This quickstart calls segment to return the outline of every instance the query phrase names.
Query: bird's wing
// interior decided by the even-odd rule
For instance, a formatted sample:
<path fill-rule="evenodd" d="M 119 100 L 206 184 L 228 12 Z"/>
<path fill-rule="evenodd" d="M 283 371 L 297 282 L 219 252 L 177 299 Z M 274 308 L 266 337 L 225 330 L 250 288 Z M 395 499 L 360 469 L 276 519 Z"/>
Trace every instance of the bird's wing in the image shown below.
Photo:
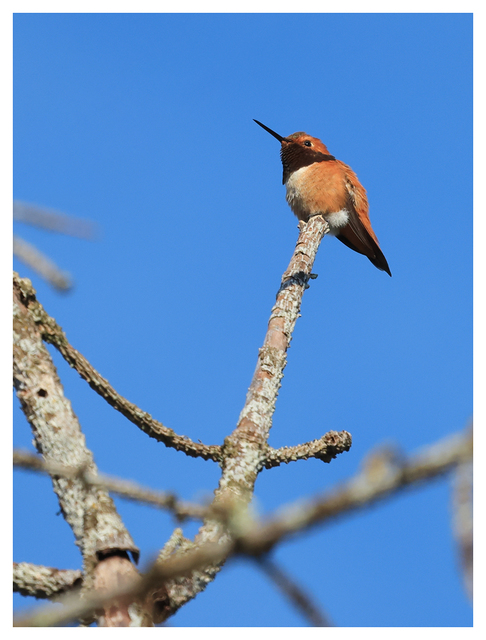
<path fill-rule="evenodd" d="M 348 223 L 337 237 L 342 242 L 350 248 L 368 257 L 373 264 L 378 268 L 385 271 L 391 275 L 387 261 L 379 246 L 378 240 L 371 226 L 368 213 L 369 208 L 366 191 L 359 181 L 356 175 L 349 166 L 342 163 L 344 171 L 344 179 L 345 185 L 349 198 L 349 219 Z"/>
<path fill-rule="evenodd" d="M 360 239 L 365 244 L 371 248 L 370 239 L 378 245 L 378 240 L 371 226 L 369 219 L 369 208 L 366 191 L 359 181 L 356 175 L 349 166 L 344 165 L 344 180 L 351 206 L 350 224 L 354 232 Z"/>

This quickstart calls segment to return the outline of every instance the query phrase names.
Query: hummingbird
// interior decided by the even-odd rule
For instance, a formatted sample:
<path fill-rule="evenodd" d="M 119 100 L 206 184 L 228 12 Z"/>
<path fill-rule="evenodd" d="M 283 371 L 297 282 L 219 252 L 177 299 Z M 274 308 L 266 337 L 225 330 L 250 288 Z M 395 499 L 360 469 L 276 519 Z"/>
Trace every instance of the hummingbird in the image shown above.
<path fill-rule="evenodd" d="M 371 225 L 368 212 L 369 207 L 366 192 L 351 168 L 331 155 L 322 141 L 303 132 L 296 132 L 284 138 L 257 120 L 253 120 L 268 132 L 281 143 L 281 159 L 283 167 L 283 183 L 286 187 L 286 198 L 290 207 L 299 220 L 306 222 L 312 216 L 321 214 L 329 225 L 329 233 L 353 250 L 366 256 L 375 267 L 392 275 Z"/>

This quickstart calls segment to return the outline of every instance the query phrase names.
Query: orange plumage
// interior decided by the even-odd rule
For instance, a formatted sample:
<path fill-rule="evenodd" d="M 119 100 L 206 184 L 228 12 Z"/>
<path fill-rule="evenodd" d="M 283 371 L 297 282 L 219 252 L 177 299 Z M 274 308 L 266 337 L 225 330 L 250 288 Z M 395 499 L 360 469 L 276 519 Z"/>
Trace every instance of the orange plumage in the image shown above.
<path fill-rule="evenodd" d="M 351 168 L 331 155 L 322 141 L 303 132 L 298 132 L 284 138 L 261 123 L 254 120 L 281 142 L 281 156 L 283 167 L 283 181 L 287 191 L 286 198 L 292 210 L 299 220 L 307 221 L 313 215 L 322 215 L 329 224 L 330 232 L 351 249 L 366 256 L 377 268 L 386 272 L 391 276 L 390 269 L 370 223 L 366 191 Z"/>

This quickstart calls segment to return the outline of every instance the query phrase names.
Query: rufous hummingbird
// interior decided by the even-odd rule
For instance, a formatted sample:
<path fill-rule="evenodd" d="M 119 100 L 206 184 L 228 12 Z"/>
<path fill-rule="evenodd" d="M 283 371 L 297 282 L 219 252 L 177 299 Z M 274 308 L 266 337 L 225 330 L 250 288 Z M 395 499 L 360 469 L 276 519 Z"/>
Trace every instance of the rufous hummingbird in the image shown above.
<path fill-rule="evenodd" d="M 329 225 L 329 232 L 351 249 L 366 256 L 377 268 L 391 274 L 387 261 L 379 246 L 378 240 L 372 228 L 369 217 L 366 191 L 351 168 L 331 155 L 322 141 L 303 132 L 296 132 L 284 138 L 257 120 L 253 120 L 281 143 L 281 158 L 283 166 L 283 183 L 286 187 L 286 199 L 293 212 L 299 220 L 306 222 L 313 215 L 322 215 Z"/>

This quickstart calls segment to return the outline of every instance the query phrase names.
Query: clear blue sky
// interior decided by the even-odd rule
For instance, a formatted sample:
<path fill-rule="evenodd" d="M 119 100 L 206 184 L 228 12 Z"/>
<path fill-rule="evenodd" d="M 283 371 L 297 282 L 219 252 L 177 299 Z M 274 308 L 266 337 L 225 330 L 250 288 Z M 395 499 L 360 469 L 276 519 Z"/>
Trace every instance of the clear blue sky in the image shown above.
<path fill-rule="evenodd" d="M 306 293 L 291 348 L 270 439 L 271 446 L 293 445 L 317 438 L 330 429 L 351 431 L 353 448 L 328 465 L 312 460 L 261 473 L 256 485 L 256 504 L 262 514 L 293 500 L 322 492 L 355 473 L 364 455 L 375 445 L 395 443 L 409 453 L 465 427 L 472 414 L 472 16 L 464 14 L 203 15 L 25 14 L 14 17 L 14 197 L 98 222 L 103 236 L 95 244 L 17 225 L 15 230 L 73 273 L 77 286 L 70 296 L 60 296 L 17 262 L 19 273 L 32 278 L 41 301 L 64 329 L 71 342 L 124 395 L 177 432 L 209 444 L 219 443 L 233 430 L 245 398 L 282 272 L 286 269 L 297 237 L 297 222 L 284 200 L 278 142 L 252 122 L 255 117 L 284 136 L 301 129 L 323 140 L 333 155 L 351 165 L 368 192 L 372 222 L 394 277 L 390 278 L 333 238 L 324 239 L 314 269 L 319 275 Z M 461 584 L 451 527 L 450 480 L 443 480 L 281 546 L 275 558 L 310 591 L 338 626 L 469 626 L 473 612 Z M 218 483 L 219 469 L 214 463 L 190 459 L 153 441 L 107 405 L 54 353 L 54 360 L 100 470 L 195 500 L 206 498 Z M 303 621 L 254 565 L 239 562 L 226 566 L 213 584 L 169 621 L 174 626 L 301 626 Z M 47 478 L 15 472 L 14 559 L 64 568 L 80 568 L 80 557 Z M 120 511 L 147 563 L 175 527 L 167 514 L 116 500 Z M 30 430 L 14 399 L 15 446 L 32 449 Z M 197 526 L 189 525 L 183 531 L 192 537 Z"/>

